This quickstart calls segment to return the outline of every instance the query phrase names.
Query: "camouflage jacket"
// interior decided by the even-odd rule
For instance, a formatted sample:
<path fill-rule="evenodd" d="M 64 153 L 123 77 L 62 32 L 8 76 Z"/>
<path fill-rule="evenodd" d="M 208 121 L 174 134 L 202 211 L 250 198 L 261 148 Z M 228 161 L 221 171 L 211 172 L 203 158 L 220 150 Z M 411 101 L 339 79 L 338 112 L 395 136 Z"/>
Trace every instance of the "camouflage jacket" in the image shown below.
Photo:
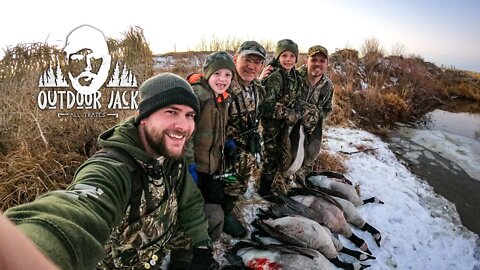
<path fill-rule="evenodd" d="M 249 145 L 252 136 L 261 136 L 260 118 L 259 105 L 264 96 L 264 88 L 258 81 L 254 81 L 250 86 L 246 87 L 240 85 L 235 79 L 230 87 L 231 91 L 231 101 L 228 112 L 228 118 L 226 134 L 228 139 L 234 139 L 240 151 L 251 152 L 253 146 Z M 259 151 L 261 150 L 257 149 L 255 150 Z"/>
<path fill-rule="evenodd" d="M 45 194 L 32 203 L 17 206 L 8 210 L 6 214 L 51 260 L 63 269 L 92 269 L 96 266 L 105 269 L 159 269 L 164 252 L 163 247 L 170 237 L 177 221 L 191 239 L 193 244 L 208 241 L 207 224 L 203 209 L 203 199 L 200 192 L 187 172 L 185 162 L 181 160 L 177 161 L 162 159 L 154 159 L 143 150 L 133 117 L 100 135 L 99 144 L 103 147 L 117 147 L 127 152 L 145 168 L 153 166 L 155 173 L 143 173 L 139 192 L 140 204 L 138 215 L 139 219 L 129 221 L 131 206 L 133 180 L 127 164 L 107 157 L 93 157 L 86 161 L 77 171 L 72 185 L 65 191 L 56 191 Z M 102 265 L 96 264 L 104 258 Z"/>
<path fill-rule="evenodd" d="M 263 118 L 278 120 L 286 120 L 290 115 L 295 113 L 300 114 L 302 113 L 298 102 L 298 98 L 301 97 L 304 91 L 304 83 L 297 71 L 294 69 L 287 73 L 284 69 L 280 67 L 275 70 L 266 78 L 261 82 L 265 87 L 266 96 L 261 106 L 262 119 Z"/>
<path fill-rule="evenodd" d="M 193 89 L 199 100 L 200 104 L 200 115 L 197 122 L 193 139 L 188 142 L 186 154 L 187 163 L 196 162 L 197 166 L 197 171 L 209 174 L 217 173 L 222 174 L 224 169 L 223 159 L 224 161 L 225 130 L 226 130 L 228 108 L 230 100 L 229 94 L 221 96 L 215 97 L 213 91 L 203 78 L 201 81 L 192 85 Z"/>
<path fill-rule="evenodd" d="M 310 85 L 307 74 L 307 67 L 304 65 L 298 69 L 299 74 L 303 79 L 305 83 L 306 87 L 306 95 L 301 98 L 308 103 L 316 105 L 320 112 L 321 113 L 320 118 L 324 119 L 332 110 L 332 105 L 333 95 L 334 89 L 333 84 L 329 78 L 324 74 L 318 84 L 314 86 Z"/>

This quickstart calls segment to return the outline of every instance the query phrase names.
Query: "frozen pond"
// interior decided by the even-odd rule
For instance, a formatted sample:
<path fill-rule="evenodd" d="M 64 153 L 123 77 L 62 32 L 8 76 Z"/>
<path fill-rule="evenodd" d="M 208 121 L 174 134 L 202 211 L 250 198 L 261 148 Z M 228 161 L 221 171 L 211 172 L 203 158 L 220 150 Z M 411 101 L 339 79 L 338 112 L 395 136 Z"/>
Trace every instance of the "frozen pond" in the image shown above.
<path fill-rule="evenodd" d="M 401 160 L 405 162 L 414 173 L 427 181 L 433 187 L 435 191 L 454 203 L 460 215 L 463 224 L 473 232 L 480 234 L 480 178 L 480 115 L 477 111 L 470 109 L 475 107 L 469 106 L 469 112 L 461 111 L 462 106 L 454 108 L 460 112 L 454 112 L 443 110 L 436 110 L 426 115 L 421 122 L 411 127 L 400 127 L 389 139 L 389 145 Z"/>

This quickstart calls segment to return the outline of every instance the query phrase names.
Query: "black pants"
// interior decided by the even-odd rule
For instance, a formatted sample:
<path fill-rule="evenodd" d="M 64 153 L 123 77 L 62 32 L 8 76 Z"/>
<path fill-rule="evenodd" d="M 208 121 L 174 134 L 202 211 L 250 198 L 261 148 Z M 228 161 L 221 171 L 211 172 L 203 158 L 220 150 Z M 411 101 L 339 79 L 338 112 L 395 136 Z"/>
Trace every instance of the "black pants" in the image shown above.
<path fill-rule="evenodd" d="M 224 192 L 224 188 L 225 184 L 223 180 L 217 179 L 214 180 L 212 175 L 200 172 L 197 172 L 198 179 L 198 183 L 197 185 L 200 190 L 205 201 L 205 203 L 220 204 L 225 214 L 229 214 L 233 210 L 234 204 L 234 198 Z"/>

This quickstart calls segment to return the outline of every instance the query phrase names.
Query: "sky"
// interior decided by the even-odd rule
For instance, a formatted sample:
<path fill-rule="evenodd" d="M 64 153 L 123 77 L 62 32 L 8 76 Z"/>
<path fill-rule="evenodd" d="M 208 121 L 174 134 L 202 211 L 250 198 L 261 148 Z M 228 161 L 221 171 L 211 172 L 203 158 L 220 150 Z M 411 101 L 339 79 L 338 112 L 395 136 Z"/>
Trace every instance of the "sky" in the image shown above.
<path fill-rule="evenodd" d="M 424 181 L 411 173 L 396 157 L 386 144 L 380 138 L 362 130 L 332 127 L 327 129 L 325 133 L 325 148 L 332 154 L 340 151 L 352 152 L 364 149 L 377 149 L 371 152 L 363 152 L 347 156 L 345 162 L 347 169 L 346 177 L 355 184 L 359 184 L 362 199 L 374 196 L 381 200 L 386 204 L 366 204 L 357 208 L 364 220 L 380 231 L 382 235 L 381 247 L 376 245 L 372 236 L 368 233 L 352 227 L 355 234 L 366 241 L 376 260 L 369 260 L 362 263 L 371 265 L 370 270 L 407 269 L 435 269 L 439 270 L 460 269 L 465 270 L 480 269 L 480 242 L 477 235 L 466 229 L 460 224 L 459 217 L 454 204 L 435 193 L 433 189 Z M 478 160 L 478 152 L 474 153 L 468 150 L 469 145 L 465 144 L 461 150 L 465 150 L 465 156 L 457 151 L 460 146 L 451 149 L 453 143 L 445 142 L 441 151 L 450 152 L 453 161 L 460 156 L 464 159 Z M 266 206 L 262 204 L 245 204 L 243 211 L 245 221 L 250 222 L 255 218 L 256 208 Z M 433 131 L 427 134 L 419 131 L 418 135 L 429 140 L 440 140 L 443 135 Z M 340 241 L 348 248 L 358 250 L 354 245 L 341 236 Z M 311 269 L 312 265 L 306 265 L 298 264 L 296 269 Z M 341 254 L 340 259 L 344 261 L 352 261 L 350 257 Z M 480 179 L 480 173 L 477 169 L 475 178 Z M 254 202 L 257 194 L 248 199 Z"/>
<path fill-rule="evenodd" d="M 4 49 L 20 43 L 45 42 L 63 47 L 67 34 L 76 27 L 82 24 L 89 24 L 102 30 L 106 36 L 117 38 L 132 26 L 138 26 L 142 28 L 153 52 L 160 53 L 193 49 L 202 39 L 221 38 L 233 38 L 277 41 L 286 38 L 292 39 L 299 44 L 300 50 L 304 52 L 312 45 L 323 44 L 330 52 L 347 47 L 359 49 L 365 40 L 373 37 L 377 39 L 388 54 L 396 43 L 404 45 L 406 54 L 421 55 L 425 60 L 437 64 L 480 72 L 480 18 L 480 1 L 470 0 L 450 1 L 446 0 L 404 1 L 385 0 L 381 1 L 369 0 L 361 1 L 349 0 L 327 1 L 322 0 L 272 1 L 245 0 L 236 2 L 215 0 L 211 1 L 150 1 L 138 0 L 133 2 L 124 0 L 112 1 L 101 1 L 87 0 L 73 4 L 58 0 L 46 1 L 16 1 L 10 0 L 2 4 L 2 15 L 0 19 L 0 48 Z"/>

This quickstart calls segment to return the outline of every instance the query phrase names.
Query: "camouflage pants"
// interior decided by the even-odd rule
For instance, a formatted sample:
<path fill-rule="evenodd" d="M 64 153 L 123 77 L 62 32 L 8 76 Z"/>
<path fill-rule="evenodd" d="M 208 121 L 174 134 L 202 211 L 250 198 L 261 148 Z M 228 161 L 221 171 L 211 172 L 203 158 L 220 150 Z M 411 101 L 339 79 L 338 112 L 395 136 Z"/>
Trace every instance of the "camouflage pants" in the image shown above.
<path fill-rule="evenodd" d="M 272 177 L 283 167 L 285 167 L 289 156 L 289 149 L 288 130 L 288 126 L 286 126 L 281 123 L 275 122 L 275 124 L 269 125 L 265 125 L 264 130 L 264 139 L 263 166 L 262 175 L 267 175 Z"/>
<path fill-rule="evenodd" d="M 257 176 L 259 169 L 259 165 L 256 160 L 255 156 L 249 152 L 241 150 L 239 150 L 237 162 L 235 166 L 235 170 L 237 175 L 237 181 L 232 183 L 227 183 L 225 187 L 225 193 L 226 193 L 235 198 L 237 198 L 245 193 L 247 186 L 251 176 Z"/>

